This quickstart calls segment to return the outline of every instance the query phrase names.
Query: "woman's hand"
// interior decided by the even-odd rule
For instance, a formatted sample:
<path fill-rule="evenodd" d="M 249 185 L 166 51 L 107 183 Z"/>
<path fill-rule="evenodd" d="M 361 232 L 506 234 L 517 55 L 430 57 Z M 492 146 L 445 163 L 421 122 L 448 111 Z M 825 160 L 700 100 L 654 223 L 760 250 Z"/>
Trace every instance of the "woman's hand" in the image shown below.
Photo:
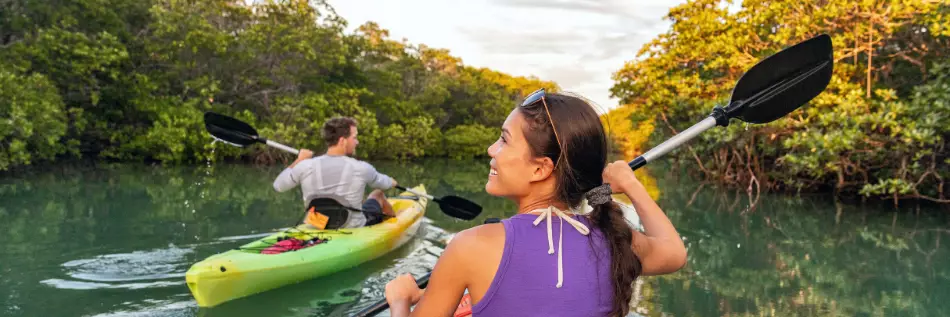
<path fill-rule="evenodd" d="M 419 288 L 415 279 L 409 274 L 402 274 L 386 284 L 385 291 L 385 296 L 390 306 L 393 316 L 402 315 L 401 313 L 405 313 L 408 315 L 409 309 L 412 305 L 416 304 L 420 299 L 424 291 Z"/>
<path fill-rule="evenodd" d="M 636 177 L 634 172 L 624 160 L 618 160 L 607 164 L 602 175 L 604 183 L 610 184 L 611 189 L 613 193 L 624 193 L 637 188 L 642 187 L 642 185 Z"/>

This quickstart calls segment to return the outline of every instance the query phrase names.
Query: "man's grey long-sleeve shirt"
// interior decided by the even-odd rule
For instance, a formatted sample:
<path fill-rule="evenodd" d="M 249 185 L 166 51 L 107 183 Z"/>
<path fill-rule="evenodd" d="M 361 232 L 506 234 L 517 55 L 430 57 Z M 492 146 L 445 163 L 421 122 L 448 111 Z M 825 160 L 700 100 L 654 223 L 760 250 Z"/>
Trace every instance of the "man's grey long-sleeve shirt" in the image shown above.
<path fill-rule="evenodd" d="M 393 183 L 392 178 L 382 173 L 378 173 L 374 167 L 368 163 L 347 156 L 321 155 L 298 163 L 292 168 L 286 168 L 275 180 L 273 186 L 276 191 L 284 192 L 292 189 L 300 185 L 304 204 L 308 204 L 310 200 L 320 197 L 327 197 L 335 199 L 346 206 L 357 209 L 361 209 L 366 185 L 376 189 L 387 189 L 392 187 Z M 365 218 L 361 212 L 351 212 L 349 218 L 344 227 L 349 228 L 361 227 L 365 223 Z"/>

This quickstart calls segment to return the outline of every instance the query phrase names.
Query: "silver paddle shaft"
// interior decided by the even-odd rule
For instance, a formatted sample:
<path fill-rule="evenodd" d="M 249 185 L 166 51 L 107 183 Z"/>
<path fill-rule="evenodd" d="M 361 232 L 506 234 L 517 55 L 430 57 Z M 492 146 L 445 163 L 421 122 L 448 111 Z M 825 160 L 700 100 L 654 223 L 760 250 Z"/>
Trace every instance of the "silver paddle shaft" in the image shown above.
<path fill-rule="evenodd" d="M 434 196 L 417 192 L 410 188 L 400 188 L 398 189 L 404 190 L 411 193 L 416 195 L 417 196 L 425 197 L 431 200 L 435 200 Z"/>
<path fill-rule="evenodd" d="M 270 140 L 266 140 L 266 145 L 285 151 L 296 155 L 299 154 L 299 150 Z"/>
<path fill-rule="evenodd" d="M 651 162 L 694 138 L 703 132 L 716 126 L 716 118 L 710 116 L 696 124 L 676 135 L 652 149 L 642 155 L 646 162 Z"/>

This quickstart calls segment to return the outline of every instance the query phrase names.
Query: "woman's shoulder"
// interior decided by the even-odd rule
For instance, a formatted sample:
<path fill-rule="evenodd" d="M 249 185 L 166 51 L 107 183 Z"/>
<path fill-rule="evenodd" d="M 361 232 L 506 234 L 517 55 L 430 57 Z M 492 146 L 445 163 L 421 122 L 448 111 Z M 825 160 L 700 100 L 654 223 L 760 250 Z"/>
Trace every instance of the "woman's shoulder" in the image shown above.
<path fill-rule="evenodd" d="M 478 249 L 488 247 L 493 247 L 504 244 L 505 231 L 503 223 L 492 223 L 477 226 L 461 231 L 450 239 L 449 246 L 463 247 L 467 249 Z"/>
<path fill-rule="evenodd" d="M 480 225 L 457 233 L 451 239 L 440 257 L 440 261 L 450 262 L 465 267 L 483 267 L 485 262 L 492 258 L 486 255 L 494 254 L 503 250 L 504 242 L 504 226 L 500 223 Z M 471 273 L 470 269 L 465 269 L 467 275 Z"/>

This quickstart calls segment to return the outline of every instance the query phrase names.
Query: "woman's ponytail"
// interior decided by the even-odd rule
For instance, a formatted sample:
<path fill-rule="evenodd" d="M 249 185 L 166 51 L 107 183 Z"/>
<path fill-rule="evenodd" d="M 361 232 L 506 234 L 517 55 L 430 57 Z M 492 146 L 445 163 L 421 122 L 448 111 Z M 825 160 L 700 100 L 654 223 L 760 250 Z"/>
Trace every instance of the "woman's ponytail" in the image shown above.
<path fill-rule="evenodd" d="M 640 260 L 633 252 L 631 247 L 632 239 L 632 229 L 624 217 L 619 205 L 615 202 L 609 200 L 608 202 L 594 205 L 590 217 L 592 221 L 604 235 L 610 250 L 611 258 L 611 273 L 614 292 L 614 302 L 611 316 L 621 317 L 627 315 L 633 291 L 633 281 L 643 272 Z"/>

